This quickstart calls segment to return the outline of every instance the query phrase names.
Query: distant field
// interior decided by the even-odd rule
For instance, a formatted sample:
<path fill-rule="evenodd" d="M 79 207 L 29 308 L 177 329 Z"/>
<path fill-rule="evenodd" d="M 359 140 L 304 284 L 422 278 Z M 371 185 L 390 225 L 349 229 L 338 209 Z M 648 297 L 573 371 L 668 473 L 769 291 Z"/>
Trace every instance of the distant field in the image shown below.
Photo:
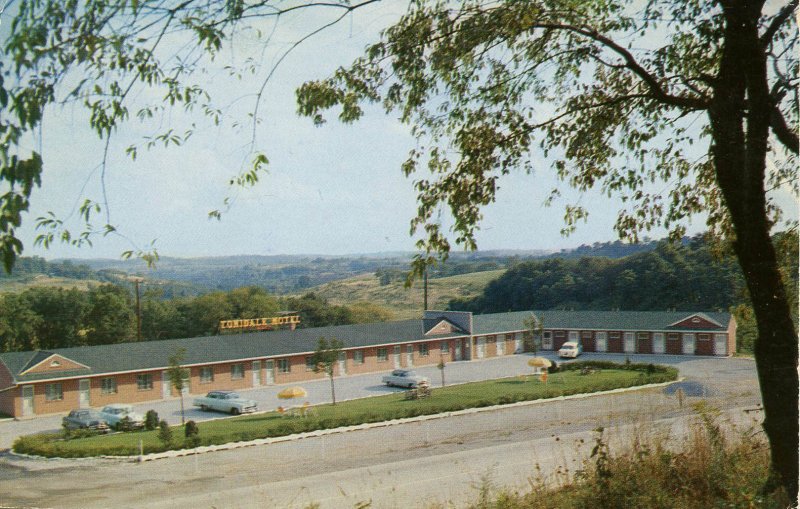
<path fill-rule="evenodd" d="M 394 282 L 382 287 L 374 274 L 367 274 L 328 283 L 309 289 L 328 300 L 331 304 L 346 305 L 359 301 L 366 301 L 383 306 L 395 313 L 395 319 L 419 318 L 423 306 L 423 293 L 422 280 L 418 281 L 410 288 L 405 288 L 402 282 Z M 454 298 L 473 297 L 480 293 L 487 284 L 504 273 L 506 269 L 478 272 L 442 278 L 429 279 L 429 309 L 445 309 L 449 301 Z"/>
<path fill-rule="evenodd" d="M 73 279 L 61 277 L 56 277 L 44 275 L 35 275 L 16 278 L 4 279 L 0 279 L 0 293 L 14 293 L 21 292 L 29 288 L 37 287 L 60 288 L 68 289 L 75 288 L 86 291 L 90 285 L 101 285 L 101 281 L 84 279 Z"/>

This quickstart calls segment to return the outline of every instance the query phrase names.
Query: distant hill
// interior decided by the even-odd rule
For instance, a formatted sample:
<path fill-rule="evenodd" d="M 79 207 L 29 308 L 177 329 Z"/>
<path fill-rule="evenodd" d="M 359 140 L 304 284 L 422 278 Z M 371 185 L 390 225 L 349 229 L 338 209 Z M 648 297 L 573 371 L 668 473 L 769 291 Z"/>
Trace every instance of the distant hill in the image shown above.
<path fill-rule="evenodd" d="M 331 282 L 378 274 L 382 284 L 403 283 L 414 254 L 410 252 L 389 252 L 337 256 L 323 255 L 246 255 L 188 258 L 162 257 L 153 268 L 148 268 L 142 260 L 98 259 L 62 259 L 47 261 L 39 257 L 21 257 L 13 274 L 0 276 L 0 291 L 21 291 L 30 286 L 83 287 L 94 282 L 125 282 L 128 275 L 140 276 L 163 289 L 164 297 L 196 295 L 217 290 L 226 291 L 245 286 L 258 286 L 275 295 L 297 294 Z M 502 270 L 528 260 L 557 257 L 601 256 L 615 258 L 653 249 L 655 242 L 637 245 L 610 242 L 598 243 L 556 253 L 546 250 L 493 250 L 452 253 L 446 263 L 438 265 L 428 272 L 431 280 L 475 272 Z"/>
<path fill-rule="evenodd" d="M 330 304 L 345 305 L 360 301 L 365 301 L 380 305 L 392 311 L 396 319 L 419 318 L 422 312 L 424 299 L 422 281 L 418 279 L 411 288 L 404 288 L 404 281 L 393 281 L 387 284 L 381 285 L 379 278 L 373 274 L 367 274 L 324 284 L 309 290 L 328 300 Z M 467 299 L 479 295 L 488 283 L 506 273 L 504 269 L 429 279 L 428 289 L 429 293 L 428 300 L 430 309 L 445 309 L 450 301 L 457 298 Z"/>

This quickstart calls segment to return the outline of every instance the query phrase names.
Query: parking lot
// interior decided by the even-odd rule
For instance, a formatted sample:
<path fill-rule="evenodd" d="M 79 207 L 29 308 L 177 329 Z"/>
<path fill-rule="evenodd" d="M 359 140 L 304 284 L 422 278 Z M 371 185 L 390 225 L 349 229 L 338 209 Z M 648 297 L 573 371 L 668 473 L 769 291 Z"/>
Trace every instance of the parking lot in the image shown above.
<path fill-rule="evenodd" d="M 632 362 L 657 363 L 678 366 L 682 377 L 687 378 L 689 396 L 712 397 L 733 403 L 736 396 L 755 405 L 759 401 L 754 362 L 747 359 L 698 357 L 660 355 L 628 355 Z M 527 362 L 533 354 L 520 354 L 474 361 L 451 362 L 447 364 L 444 371 L 447 385 L 518 375 L 531 372 Z M 385 372 L 335 378 L 336 397 L 338 401 L 380 395 L 405 390 L 384 386 L 380 379 Z M 32 433 L 59 429 L 64 413 L 21 420 L 10 420 L 0 421 L 0 449 L 9 448 L 17 436 Z M 239 391 L 243 396 L 257 401 L 261 410 L 271 411 L 287 403 L 276 396 L 286 385 L 274 385 Z M 180 398 L 173 398 L 166 400 L 159 400 L 135 405 L 136 411 L 143 414 L 152 409 L 171 424 L 177 424 L 181 422 Z M 331 402 L 330 385 L 328 378 L 300 384 L 309 394 L 298 403 L 309 401 L 312 405 Z M 190 404 L 195 395 L 184 396 L 185 418 L 197 421 L 228 417 L 220 413 L 201 411 Z M 434 365 L 414 369 L 420 374 L 427 376 L 434 388 L 441 385 L 441 372 Z M 585 353 L 578 360 L 605 360 L 624 363 L 626 356 L 622 354 Z M 560 361 L 554 353 L 540 354 L 555 361 Z"/>

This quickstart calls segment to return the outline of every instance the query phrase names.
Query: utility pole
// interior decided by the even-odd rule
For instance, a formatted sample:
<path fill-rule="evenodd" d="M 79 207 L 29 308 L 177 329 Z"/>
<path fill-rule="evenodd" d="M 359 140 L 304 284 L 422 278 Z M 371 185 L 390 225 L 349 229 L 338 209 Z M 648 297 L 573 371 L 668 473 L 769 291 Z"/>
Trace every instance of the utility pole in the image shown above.
<path fill-rule="evenodd" d="M 428 311 L 428 271 L 426 266 L 423 276 L 424 282 L 424 311 Z"/>
<path fill-rule="evenodd" d="M 141 316 L 140 293 L 140 282 L 143 280 L 140 278 L 134 278 L 136 294 L 136 307 L 137 329 L 137 341 L 142 341 L 141 324 Z"/>

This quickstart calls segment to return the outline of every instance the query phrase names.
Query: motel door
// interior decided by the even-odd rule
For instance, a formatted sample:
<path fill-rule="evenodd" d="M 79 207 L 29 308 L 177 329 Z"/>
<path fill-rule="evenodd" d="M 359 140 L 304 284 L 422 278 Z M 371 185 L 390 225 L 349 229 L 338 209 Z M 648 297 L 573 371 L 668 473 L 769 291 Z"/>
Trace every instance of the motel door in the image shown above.
<path fill-rule="evenodd" d="M 261 361 L 253 361 L 252 365 L 253 379 L 253 386 L 256 387 L 261 386 Z"/>
<path fill-rule="evenodd" d="M 171 384 L 168 373 L 167 371 L 162 371 L 162 398 L 167 399 L 171 394 Z"/>
<path fill-rule="evenodd" d="M 477 338 L 476 356 L 479 360 L 480 359 L 484 358 L 485 354 L 485 338 L 480 337 L 482 338 Z"/>
<path fill-rule="evenodd" d="M 455 360 L 458 361 L 463 360 L 462 353 L 462 340 L 456 340 L 455 343 Z"/>
<path fill-rule="evenodd" d="M 401 346 L 394 346 L 393 351 L 394 368 L 398 370 L 401 366 Z"/>
<path fill-rule="evenodd" d="M 413 367 L 413 356 L 414 346 L 409 344 L 408 346 L 407 344 L 407 352 L 406 357 L 407 367 Z"/>
<path fill-rule="evenodd" d="M 714 355 L 726 355 L 727 353 L 726 348 L 727 338 L 725 334 L 715 334 L 714 339 Z"/>
<path fill-rule="evenodd" d="M 653 343 L 652 345 L 653 353 L 665 353 L 665 342 L 664 333 L 653 333 Z"/>
<path fill-rule="evenodd" d="M 595 350 L 598 352 L 607 352 L 607 332 L 597 332 L 596 337 Z"/>
<path fill-rule="evenodd" d="M 636 345 L 635 334 L 631 332 L 625 332 L 624 335 L 624 353 L 634 353 L 636 349 Z"/>
<path fill-rule="evenodd" d="M 34 415 L 34 387 L 31 385 L 22 386 L 22 415 L 25 417 Z"/>
<path fill-rule="evenodd" d="M 502 338 L 498 337 L 496 341 L 496 354 L 497 356 L 501 356 L 505 355 L 505 340 Z"/>
<path fill-rule="evenodd" d="M 340 352 L 338 356 L 338 371 L 340 376 L 342 376 L 347 375 L 346 364 L 346 353 L 344 352 Z"/>
<path fill-rule="evenodd" d="M 80 379 L 79 382 L 79 408 L 88 408 L 90 405 L 90 381 L 87 379 Z"/>
<path fill-rule="evenodd" d="M 274 369 L 274 360 L 265 360 L 266 376 L 266 381 L 265 379 L 266 384 L 275 384 Z"/>
<path fill-rule="evenodd" d="M 682 353 L 688 355 L 693 355 L 695 352 L 695 335 L 688 333 L 683 335 L 683 345 Z"/>

